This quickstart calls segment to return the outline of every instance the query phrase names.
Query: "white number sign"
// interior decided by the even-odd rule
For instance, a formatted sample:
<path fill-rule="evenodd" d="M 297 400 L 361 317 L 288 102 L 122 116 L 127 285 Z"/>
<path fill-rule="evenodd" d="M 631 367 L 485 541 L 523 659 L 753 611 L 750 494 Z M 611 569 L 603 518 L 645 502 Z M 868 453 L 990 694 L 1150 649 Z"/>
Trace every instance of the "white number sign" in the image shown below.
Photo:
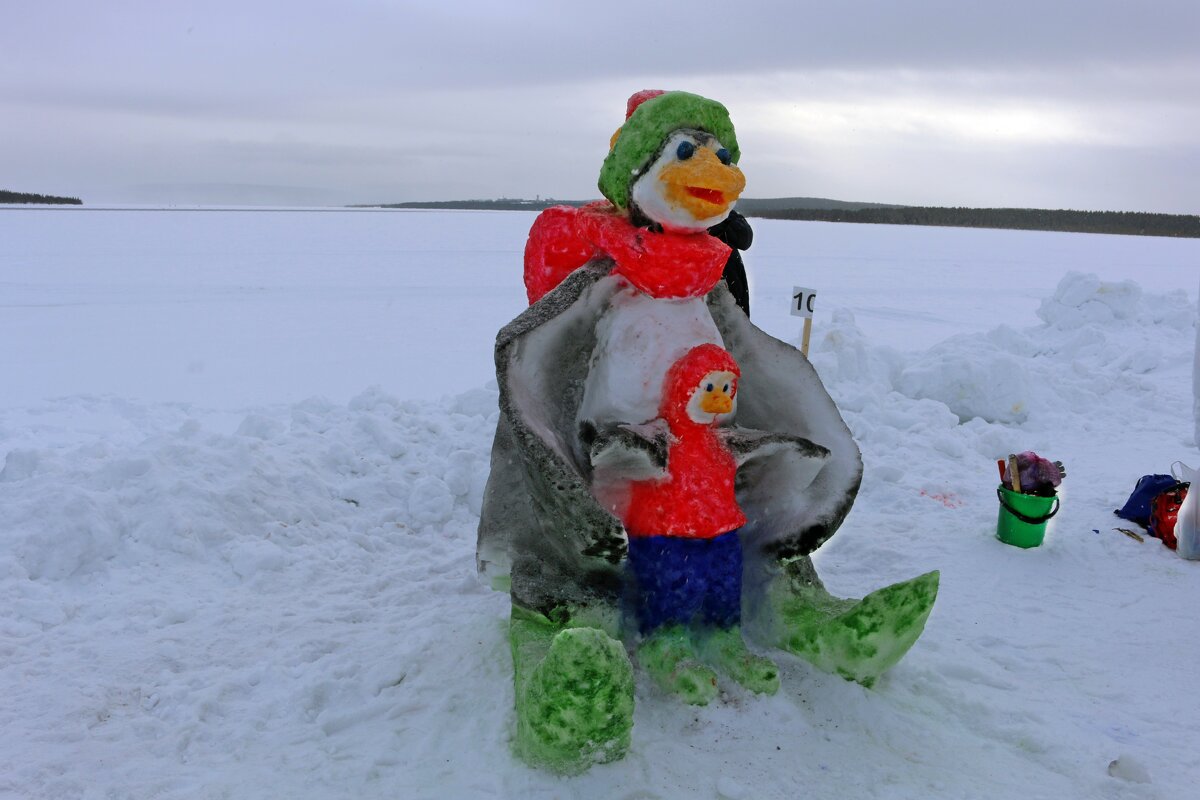
<path fill-rule="evenodd" d="M 813 315 L 816 291 L 814 290 L 802 287 L 794 287 L 793 292 L 791 310 L 792 315 L 811 319 Z"/>

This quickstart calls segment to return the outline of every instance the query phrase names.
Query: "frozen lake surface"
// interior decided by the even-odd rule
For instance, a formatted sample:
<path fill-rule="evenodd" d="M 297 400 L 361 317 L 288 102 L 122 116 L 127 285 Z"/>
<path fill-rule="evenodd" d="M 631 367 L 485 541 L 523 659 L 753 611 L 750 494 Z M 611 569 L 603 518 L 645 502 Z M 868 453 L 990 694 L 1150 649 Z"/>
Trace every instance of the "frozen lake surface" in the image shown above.
<path fill-rule="evenodd" d="M 485 382 L 493 369 L 491 347 L 481 346 L 526 303 L 520 267 L 526 233 L 535 215 L 521 212 L 110 210 L 82 208 L 0 209 L 0 336 L 19 345 L 0 352 L 0 371 L 20 377 L 0 384 L 0 407 L 85 391 L 153 401 L 179 401 L 218 406 L 295 402 L 317 394 L 343 403 L 366 386 L 377 385 L 401 398 L 426 398 L 464 391 Z M 1136 279 L 1148 291 L 1196 290 L 1197 240 L 755 220 L 756 242 L 746 255 L 756 324 L 779 338 L 794 338 L 799 322 L 788 314 L 794 284 L 819 290 L 817 330 L 836 308 L 850 309 L 871 340 L 905 350 L 923 349 L 954 333 L 1035 324 L 1034 310 L 1068 269 L 1094 273 L 1106 280 Z"/>

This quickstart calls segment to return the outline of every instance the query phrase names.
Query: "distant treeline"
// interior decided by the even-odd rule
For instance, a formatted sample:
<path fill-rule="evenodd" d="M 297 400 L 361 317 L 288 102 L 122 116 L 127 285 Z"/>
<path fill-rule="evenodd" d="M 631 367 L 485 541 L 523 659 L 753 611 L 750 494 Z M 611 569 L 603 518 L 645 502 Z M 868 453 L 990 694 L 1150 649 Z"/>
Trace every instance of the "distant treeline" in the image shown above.
<path fill-rule="evenodd" d="M 409 202 L 365 206 L 361 205 L 352 207 L 386 208 L 397 209 L 429 209 L 458 210 L 539 211 L 554 206 L 564 205 L 579 207 L 590 201 L 579 201 L 546 199 L 529 200 L 503 198 L 496 200 L 431 201 Z"/>
<path fill-rule="evenodd" d="M 851 210 L 819 209 L 797 209 L 763 210 L 746 214 L 766 218 L 819 221 L 1033 230 L 1200 238 L 1200 216 L 1131 212 L 1057 210 L 1000 208 L 988 209 L 927 207 L 892 207 Z"/>
<path fill-rule="evenodd" d="M 57 204 L 82 205 L 82 201 L 78 198 L 53 196 L 31 193 L 23 193 L 4 190 L 0 190 L 0 203 L 27 204 Z"/>
<path fill-rule="evenodd" d="M 369 207 L 409 209 L 505 210 L 543 210 L 548 207 L 561 205 L 578 207 L 595 200 L 559 200 L 551 198 L 530 200 L 506 198 L 488 200 L 430 201 L 395 203 Z M 868 208 L 899 208 L 892 205 L 871 203 L 840 201 L 823 198 L 790 197 L 767 199 L 743 198 L 738 201 L 737 209 L 745 215 L 766 215 L 759 212 L 790 211 L 805 209 L 836 209 L 854 210 Z"/>
<path fill-rule="evenodd" d="M 792 197 L 769 199 L 744 198 L 737 203 L 737 210 L 750 217 L 818 221 L 1032 230 L 1200 238 L 1200 216 L 1129 212 L 994 208 L 915 207 L 840 201 L 821 198 Z M 397 203 L 371 207 L 410 209 L 456 209 L 460 210 L 535 211 L 556 205 L 580 206 L 589 201 L 544 199 L 529 200 L 502 198 L 497 200 L 476 200 Z"/>

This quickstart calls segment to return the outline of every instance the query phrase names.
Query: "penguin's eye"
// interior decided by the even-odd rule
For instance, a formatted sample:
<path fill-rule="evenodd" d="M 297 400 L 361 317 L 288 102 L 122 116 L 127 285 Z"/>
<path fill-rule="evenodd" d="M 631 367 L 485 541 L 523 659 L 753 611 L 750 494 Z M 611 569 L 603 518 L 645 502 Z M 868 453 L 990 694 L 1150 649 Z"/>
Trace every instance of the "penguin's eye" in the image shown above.
<path fill-rule="evenodd" d="M 689 141 L 681 141 L 677 148 L 676 155 L 679 160 L 685 160 L 689 159 L 693 156 L 695 149 L 695 145 Z"/>
<path fill-rule="evenodd" d="M 708 383 L 706 387 L 706 391 L 711 393 L 714 389 L 714 384 L 710 383 Z"/>
<path fill-rule="evenodd" d="M 728 393 L 730 388 L 729 384 L 727 383 L 726 383 L 723 388 L 723 392 Z"/>
<path fill-rule="evenodd" d="M 728 149 L 722 147 L 718 150 L 716 152 L 717 157 L 722 164 L 729 165 L 731 162 L 731 156 Z"/>

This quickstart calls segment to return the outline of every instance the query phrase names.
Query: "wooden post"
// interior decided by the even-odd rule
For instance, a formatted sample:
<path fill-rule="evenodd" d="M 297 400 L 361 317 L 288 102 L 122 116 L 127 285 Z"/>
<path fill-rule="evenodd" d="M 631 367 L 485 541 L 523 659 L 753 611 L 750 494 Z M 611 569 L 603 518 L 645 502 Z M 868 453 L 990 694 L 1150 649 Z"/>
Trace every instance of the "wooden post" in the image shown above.
<path fill-rule="evenodd" d="M 801 350 L 802 354 L 807 358 L 809 349 L 812 326 L 812 318 L 807 316 L 804 320 Z"/>
<path fill-rule="evenodd" d="M 1013 492 L 1018 493 L 1022 493 L 1017 459 L 1015 454 L 1010 454 L 1008 461 L 1009 467 L 1009 474 Z"/>

